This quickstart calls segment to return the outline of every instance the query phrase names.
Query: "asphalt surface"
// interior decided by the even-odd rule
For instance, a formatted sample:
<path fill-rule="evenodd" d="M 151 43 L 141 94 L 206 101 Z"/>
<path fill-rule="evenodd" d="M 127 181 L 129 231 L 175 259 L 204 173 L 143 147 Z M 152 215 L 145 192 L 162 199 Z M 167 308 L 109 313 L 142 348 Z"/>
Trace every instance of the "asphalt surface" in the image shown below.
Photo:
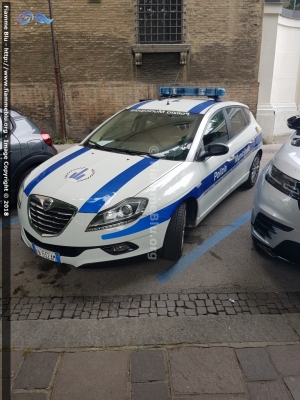
<path fill-rule="evenodd" d="M 250 220 L 243 225 L 166 282 L 160 279 L 163 273 L 175 265 L 170 261 L 159 259 L 152 261 L 144 257 L 132 258 L 124 261 L 94 264 L 87 267 L 77 269 L 68 265 L 60 265 L 44 259 L 34 254 L 32 250 L 26 247 L 20 238 L 20 223 L 14 223 L 11 227 L 11 237 L 12 259 L 11 271 L 12 275 L 12 295 L 18 297 L 29 296 L 33 297 L 60 296 L 135 295 L 162 293 L 211 293 L 290 292 L 297 291 L 300 286 L 300 272 L 299 267 L 279 259 L 271 257 L 254 249 L 250 234 Z M 255 189 L 246 190 L 238 188 L 202 221 L 197 228 L 186 230 L 184 245 L 184 255 L 188 255 L 191 251 L 221 230 L 231 224 L 251 209 Z M 280 144 L 264 145 L 264 151 L 261 165 L 264 166 L 280 148 Z M 17 215 L 14 208 L 12 218 Z M 70 147 L 70 145 L 61 146 L 61 148 Z"/>

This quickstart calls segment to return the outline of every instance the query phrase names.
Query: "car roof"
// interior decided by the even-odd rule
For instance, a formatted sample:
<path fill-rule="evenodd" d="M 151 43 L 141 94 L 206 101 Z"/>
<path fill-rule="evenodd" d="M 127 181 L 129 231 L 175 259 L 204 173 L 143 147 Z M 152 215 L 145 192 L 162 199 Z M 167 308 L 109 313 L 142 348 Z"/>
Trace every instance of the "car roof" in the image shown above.
<path fill-rule="evenodd" d="M 196 99 L 170 98 L 164 98 L 160 100 L 147 100 L 136 104 L 127 108 L 127 109 L 140 111 L 147 110 L 151 110 L 170 111 L 175 113 L 178 112 L 193 114 L 204 114 L 210 109 L 214 106 L 224 105 L 223 106 L 232 105 L 245 106 L 245 105 L 237 102 L 227 101 L 220 101 L 220 102 L 209 99 L 202 100 Z"/>
<path fill-rule="evenodd" d="M 9 110 L 10 110 L 10 114 L 13 118 L 22 117 L 23 117 L 22 113 L 16 108 L 11 106 Z M 3 111 L 3 107 L 1 104 L 0 108 L 0 112 L 2 115 Z"/>

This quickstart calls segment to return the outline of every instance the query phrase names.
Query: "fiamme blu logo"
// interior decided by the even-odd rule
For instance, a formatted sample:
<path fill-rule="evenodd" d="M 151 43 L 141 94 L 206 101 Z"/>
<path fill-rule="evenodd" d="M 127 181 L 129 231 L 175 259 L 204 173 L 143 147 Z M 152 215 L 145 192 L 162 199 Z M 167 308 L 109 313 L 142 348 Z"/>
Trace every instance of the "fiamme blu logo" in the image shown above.
<path fill-rule="evenodd" d="M 19 15 L 18 17 L 18 21 L 21 25 L 25 25 L 34 20 L 39 23 L 42 24 L 52 24 L 50 23 L 54 20 L 52 19 L 48 19 L 44 14 L 40 13 L 39 13 L 35 15 L 31 12 L 29 11 L 25 11 L 24 13 Z"/>

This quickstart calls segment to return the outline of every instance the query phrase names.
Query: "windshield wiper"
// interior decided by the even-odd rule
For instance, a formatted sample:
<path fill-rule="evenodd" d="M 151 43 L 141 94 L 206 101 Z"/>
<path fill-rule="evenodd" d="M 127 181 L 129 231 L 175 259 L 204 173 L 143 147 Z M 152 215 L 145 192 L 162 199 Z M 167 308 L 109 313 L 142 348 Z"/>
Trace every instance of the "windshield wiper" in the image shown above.
<path fill-rule="evenodd" d="M 89 143 L 93 144 L 95 147 L 101 150 L 113 152 L 124 153 L 132 155 L 145 155 L 149 157 L 157 159 L 160 158 L 165 158 L 163 157 L 158 157 L 154 155 L 147 152 L 140 151 L 128 149 L 116 148 L 107 147 L 102 145 L 99 145 L 98 143 L 91 140 L 90 139 L 88 143 Z"/>

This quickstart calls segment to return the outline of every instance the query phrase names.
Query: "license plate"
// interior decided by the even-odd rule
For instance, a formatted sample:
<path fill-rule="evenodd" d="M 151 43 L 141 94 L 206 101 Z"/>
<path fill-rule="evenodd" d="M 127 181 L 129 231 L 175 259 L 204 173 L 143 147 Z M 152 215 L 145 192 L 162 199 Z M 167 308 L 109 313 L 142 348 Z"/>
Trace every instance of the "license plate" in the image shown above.
<path fill-rule="evenodd" d="M 60 263 L 61 262 L 59 253 L 49 251 L 32 244 L 32 248 L 36 254 L 48 260 Z"/>

